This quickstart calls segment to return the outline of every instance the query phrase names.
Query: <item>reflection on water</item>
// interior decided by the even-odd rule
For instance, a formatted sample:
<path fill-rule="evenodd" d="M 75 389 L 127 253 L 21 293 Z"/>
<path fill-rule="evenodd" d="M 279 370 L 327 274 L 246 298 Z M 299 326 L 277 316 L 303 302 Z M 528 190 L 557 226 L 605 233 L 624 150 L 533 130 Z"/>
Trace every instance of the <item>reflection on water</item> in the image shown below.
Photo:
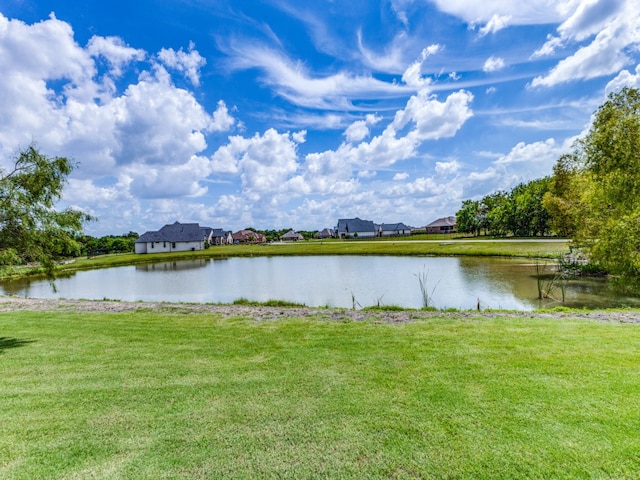
<path fill-rule="evenodd" d="M 178 271 L 195 269 L 205 267 L 209 262 L 209 260 L 203 259 L 196 259 L 198 260 L 180 261 L 160 262 L 148 264 L 136 265 L 135 270 L 139 272 Z"/>
<path fill-rule="evenodd" d="M 308 256 L 304 257 L 263 257 L 165 262 L 78 272 L 56 280 L 56 290 L 45 280 L 24 279 L 0 283 L 0 293 L 13 295 L 52 298 L 118 299 L 129 301 L 201 302 L 230 303 L 239 298 L 260 301 L 279 299 L 308 305 L 351 308 L 375 305 L 397 305 L 409 308 L 422 308 L 422 300 L 419 279 L 426 280 L 426 290 L 436 308 L 475 309 L 479 303 L 481 308 L 528 310 L 536 308 L 563 305 L 577 307 L 640 306 L 640 299 L 618 296 L 604 279 L 580 279 L 554 284 L 549 289 L 549 298 L 538 301 L 538 284 L 535 264 L 529 261 L 493 258 L 451 257 L 331 256 Z M 552 266 L 548 266 L 548 283 L 553 276 Z"/>

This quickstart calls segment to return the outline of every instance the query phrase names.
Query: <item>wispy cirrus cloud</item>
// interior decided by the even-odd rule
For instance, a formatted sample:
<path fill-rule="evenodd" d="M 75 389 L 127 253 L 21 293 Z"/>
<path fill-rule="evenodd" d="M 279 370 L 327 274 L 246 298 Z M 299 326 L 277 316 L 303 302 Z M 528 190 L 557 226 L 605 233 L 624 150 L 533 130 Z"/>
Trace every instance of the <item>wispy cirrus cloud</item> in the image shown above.
<path fill-rule="evenodd" d="M 512 25 L 529 25 L 560 22 L 565 18 L 563 11 L 568 4 L 575 4 L 575 1 L 532 0 L 525 2 L 515 2 L 500 0 L 428 0 L 433 3 L 442 11 L 458 17 L 475 26 L 485 24 L 484 29 L 491 30 L 496 28 L 500 29 L 508 23 Z"/>
<path fill-rule="evenodd" d="M 410 93 L 413 89 L 405 85 L 378 80 L 370 75 L 358 75 L 346 70 L 323 76 L 313 74 L 303 62 L 292 60 L 284 54 L 266 46 L 257 46 L 252 43 L 235 42 L 224 49 L 229 57 L 228 63 L 231 69 L 257 69 L 263 72 L 262 81 L 282 97 L 299 106 L 333 110 L 356 110 L 353 100 L 385 97 L 402 97 Z"/>
<path fill-rule="evenodd" d="M 586 80 L 612 74 L 630 63 L 628 51 L 637 49 L 640 44 L 640 10 L 635 0 L 532 0 L 526 3 L 506 2 L 499 0 L 432 0 L 440 10 L 466 20 L 472 28 L 478 28 L 480 36 L 499 31 L 508 25 L 531 25 L 547 23 L 559 23 L 556 35 L 549 35 L 546 42 L 533 52 L 532 59 L 555 55 L 563 56 L 548 73 L 536 77 L 529 83 L 533 87 L 548 87 L 576 80 Z"/>
<path fill-rule="evenodd" d="M 363 64 L 376 71 L 391 72 L 402 72 L 406 67 L 406 63 L 407 49 L 407 44 L 410 38 L 405 31 L 398 32 L 394 37 L 390 44 L 383 46 L 382 53 L 366 46 L 363 38 L 362 31 L 358 30 L 357 35 L 358 47 Z"/>
<path fill-rule="evenodd" d="M 484 26 L 480 27 L 478 32 L 480 37 L 495 33 L 507 27 L 511 19 L 511 15 L 504 15 L 494 14 L 486 23 Z M 475 28 L 475 25 L 472 27 Z"/>

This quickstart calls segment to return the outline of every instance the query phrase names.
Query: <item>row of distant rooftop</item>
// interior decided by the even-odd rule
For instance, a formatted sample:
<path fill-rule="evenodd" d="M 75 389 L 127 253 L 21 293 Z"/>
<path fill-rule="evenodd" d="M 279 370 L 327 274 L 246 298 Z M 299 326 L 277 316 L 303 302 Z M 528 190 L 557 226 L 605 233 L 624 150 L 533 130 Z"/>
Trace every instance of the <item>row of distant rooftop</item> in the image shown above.
<path fill-rule="evenodd" d="M 263 243 L 267 241 L 266 237 L 261 233 L 250 230 L 241 230 L 235 233 L 219 228 L 202 227 L 197 223 L 181 223 L 176 221 L 172 224 L 167 224 L 157 231 L 147 231 L 135 241 L 135 253 L 154 253 L 175 251 L 200 250 L 204 249 L 206 245 L 220 245 L 240 243 Z M 336 227 L 332 229 L 326 228 L 316 234 L 316 238 L 322 239 L 329 238 L 366 238 L 400 236 L 411 235 L 416 229 L 428 233 L 450 233 L 455 231 L 456 219 L 450 216 L 437 219 L 425 227 L 417 229 L 408 226 L 403 223 L 385 223 L 377 224 L 370 220 L 363 220 L 357 217 L 349 219 L 339 219 Z M 304 239 L 303 235 L 291 230 L 279 238 L 284 241 L 295 241 Z"/>
<path fill-rule="evenodd" d="M 361 238 L 411 235 L 416 230 L 426 231 L 428 233 L 449 233 L 455 231 L 456 220 L 454 216 L 440 218 L 431 223 L 424 228 L 418 229 L 408 226 L 403 223 L 385 223 L 377 224 L 370 220 L 364 220 L 357 217 L 349 219 L 339 219 L 337 225 L 332 232 L 325 232 L 326 229 L 319 233 L 332 233 L 331 237 L 344 238 Z"/>
<path fill-rule="evenodd" d="M 424 231 L 428 233 L 450 233 L 456 230 L 456 218 L 453 216 L 439 218 L 421 229 L 408 226 L 403 223 L 385 223 L 377 224 L 370 220 L 364 220 L 357 217 L 348 219 L 339 219 L 337 226 L 332 229 L 326 228 L 316 234 L 317 238 L 328 238 L 332 237 L 341 238 L 359 236 L 368 237 L 402 235 L 409 235 L 415 231 Z M 136 243 L 141 243 L 165 241 L 197 241 L 204 238 L 212 244 L 221 243 L 229 243 L 229 236 L 237 242 L 241 242 L 252 236 L 254 241 L 265 236 L 251 230 L 241 230 L 235 233 L 219 228 L 203 227 L 196 223 L 176 223 L 166 225 L 158 231 L 148 231 L 138 238 Z M 292 229 L 282 236 L 283 241 L 289 239 L 293 240 L 303 238 Z"/>

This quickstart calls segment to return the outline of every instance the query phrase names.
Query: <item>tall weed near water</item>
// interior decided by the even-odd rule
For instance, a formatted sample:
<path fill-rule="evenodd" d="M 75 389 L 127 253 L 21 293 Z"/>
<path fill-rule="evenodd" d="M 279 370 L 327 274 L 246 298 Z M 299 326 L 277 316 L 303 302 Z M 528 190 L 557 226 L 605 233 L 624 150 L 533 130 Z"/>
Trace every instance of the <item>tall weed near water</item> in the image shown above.
<path fill-rule="evenodd" d="M 362 306 L 360 304 L 356 299 L 354 292 L 351 290 L 349 290 L 351 295 L 352 306 L 352 310 L 356 310 L 358 308 L 356 307 L 362 308 Z"/>
<path fill-rule="evenodd" d="M 436 307 L 433 303 L 433 295 L 439 283 L 439 279 L 429 293 L 428 270 L 423 269 L 421 273 L 414 275 L 418 278 L 421 295 L 422 303 L 422 307 L 426 309 Z"/>
<path fill-rule="evenodd" d="M 560 261 L 554 265 L 552 272 L 548 272 L 548 264 L 537 260 L 535 264 L 538 299 L 549 299 L 565 303 L 567 281 L 570 276 L 563 268 Z"/>

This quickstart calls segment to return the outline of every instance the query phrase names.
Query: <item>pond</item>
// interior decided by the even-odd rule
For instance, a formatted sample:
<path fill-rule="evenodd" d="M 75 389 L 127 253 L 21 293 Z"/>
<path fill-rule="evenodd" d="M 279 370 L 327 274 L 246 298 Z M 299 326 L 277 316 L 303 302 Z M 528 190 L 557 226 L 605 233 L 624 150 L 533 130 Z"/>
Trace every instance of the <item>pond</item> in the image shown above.
<path fill-rule="evenodd" d="M 47 281 L 30 279 L 0 282 L 0 294 L 42 298 L 109 299 L 128 301 L 146 301 L 230 303 L 241 298 L 253 301 L 283 300 L 313 306 L 356 308 L 378 305 L 385 306 L 394 305 L 410 308 L 421 308 L 426 294 L 430 306 L 438 308 L 474 309 L 479 308 L 526 310 L 544 307 L 561 306 L 596 308 L 640 305 L 640 299 L 618 296 L 604 279 L 581 279 L 552 283 L 553 265 L 542 265 L 546 276 L 541 285 L 544 290 L 549 290 L 551 298 L 538 300 L 538 277 L 534 261 L 518 259 L 459 257 L 331 256 L 277 256 L 164 262 L 77 272 L 55 280 L 55 291 Z"/>

